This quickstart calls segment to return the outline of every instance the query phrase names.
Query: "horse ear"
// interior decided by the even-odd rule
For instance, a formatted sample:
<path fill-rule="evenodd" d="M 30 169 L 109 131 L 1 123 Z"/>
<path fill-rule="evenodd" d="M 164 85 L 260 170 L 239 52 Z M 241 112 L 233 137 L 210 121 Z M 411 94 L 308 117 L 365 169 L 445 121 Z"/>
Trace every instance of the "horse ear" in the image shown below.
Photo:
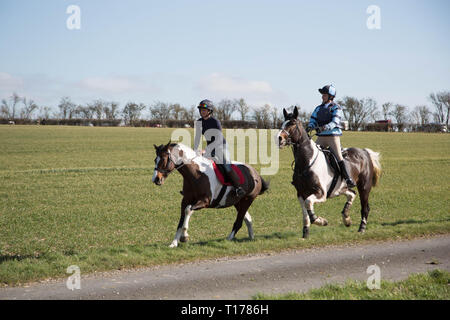
<path fill-rule="evenodd" d="M 294 118 L 297 119 L 298 115 L 298 111 L 297 106 L 295 106 L 293 114 Z"/>
<path fill-rule="evenodd" d="M 158 148 L 154 143 L 153 145 L 156 150 L 158 149 Z"/>
<path fill-rule="evenodd" d="M 283 108 L 283 113 L 285 120 L 287 119 L 288 115 L 287 110 L 286 112 L 285 108 Z"/>

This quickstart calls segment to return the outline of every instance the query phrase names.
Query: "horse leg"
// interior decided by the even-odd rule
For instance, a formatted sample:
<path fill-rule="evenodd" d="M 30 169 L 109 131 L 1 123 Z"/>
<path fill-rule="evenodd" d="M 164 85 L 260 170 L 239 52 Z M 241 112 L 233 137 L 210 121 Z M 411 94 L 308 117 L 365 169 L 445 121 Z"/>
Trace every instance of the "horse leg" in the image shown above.
<path fill-rule="evenodd" d="M 303 214 L 303 238 L 308 238 L 309 236 L 310 220 L 307 209 L 306 210 L 305 200 L 300 196 L 299 195 L 298 199 L 301 205 Z"/>
<path fill-rule="evenodd" d="M 189 220 L 191 216 L 194 211 L 191 208 L 193 207 L 190 205 L 188 205 L 185 210 L 185 217 L 184 222 L 182 228 L 182 234 L 180 238 L 180 242 L 187 242 L 189 238 L 187 231 L 189 227 Z"/>
<path fill-rule="evenodd" d="M 250 206 L 253 201 L 253 199 L 241 199 L 236 205 L 235 203 L 235 207 L 237 210 L 237 216 L 235 221 L 231 232 L 227 239 L 228 240 L 233 240 L 236 234 L 242 226 L 242 221 L 243 223 L 244 218 L 247 214 L 247 210 Z M 249 235 L 251 238 L 250 233 L 250 228 L 249 231 Z M 246 221 L 247 227 L 248 225 Z M 248 216 L 250 216 L 249 213 Z M 251 224 L 251 219 L 250 222 Z"/>
<path fill-rule="evenodd" d="M 184 224 L 187 206 L 183 198 L 181 208 L 181 214 L 179 222 L 176 233 L 174 239 L 169 247 L 172 248 L 177 247 L 181 237 L 182 233 L 182 228 Z"/>
<path fill-rule="evenodd" d="M 253 228 L 252 219 L 250 215 L 247 211 L 244 217 L 244 221 L 247 227 L 248 231 L 249 238 L 252 240 L 254 239 L 254 235 Z"/>
<path fill-rule="evenodd" d="M 349 189 L 345 192 L 346 198 L 347 196 L 347 201 L 345 204 L 342 212 L 343 222 L 346 227 L 350 227 L 351 223 L 351 219 L 349 215 L 349 211 L 351 207 L 356 196 L 356 192 L 350 189 Z"/>
<path fill-rule="evenodd" d="M 305 203 L 307 211 L 308 217 L 309 215 L 310 222 L 319 226 L 324 226 L 328 225 L 328 221 L 324 218 L 319 216 L 319 217 L 316 216 L 314 212 L 314 203 L 318 203 L 323 202 L 327 199 L 319 199 L 314 195 L 310 195 L 309 197 L 305 199 Z"/>
<path fill-rule="evenodd" d="M 361 223 L 358 232 L 364 233 L 366 229 L 368 217 L 370 209 L 369 204 L 368 198 L 369 200 L 369 195 L 370 189 L 358 188 L 360 194 L 361 210 Z"/>

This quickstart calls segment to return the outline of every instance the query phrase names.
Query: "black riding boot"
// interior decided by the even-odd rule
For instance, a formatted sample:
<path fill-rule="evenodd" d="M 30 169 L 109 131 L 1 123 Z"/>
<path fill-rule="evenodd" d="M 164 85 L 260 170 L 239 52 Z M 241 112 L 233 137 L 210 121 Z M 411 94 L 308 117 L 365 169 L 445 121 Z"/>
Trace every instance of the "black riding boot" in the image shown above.
<path fill-rule="evenodd" d="M 348 187 L 351 188 L 355 187 L 356 185 L 349 175 L 344 161 L 345 160 L 338 162 L 339 166 L 341 170 L 341 175 L 343 179 L 345 179 L 346 182 Z"/>
<path fill-rule="evenodd" d="M 230 170 L 232 171 L 228 172 L 228 175 L 230 178 L 234 187 L 235 187 L 236 195 L 239 197 L 241 197 L 245 195 L 245 191 L 243 189 L 240 185 L 240 179 L 236 172 L 234 170 Z"/>

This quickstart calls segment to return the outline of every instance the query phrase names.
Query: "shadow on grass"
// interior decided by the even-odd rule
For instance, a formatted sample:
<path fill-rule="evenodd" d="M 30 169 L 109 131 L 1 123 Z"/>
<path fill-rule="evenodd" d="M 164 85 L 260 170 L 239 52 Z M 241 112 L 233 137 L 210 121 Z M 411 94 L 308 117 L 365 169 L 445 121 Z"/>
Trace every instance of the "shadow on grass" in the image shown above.
<path fill-rule="evenodd" d="M 28 259 L 37 259 L 42 258 L 42 256 L 30 255 L 0 255 L 0 264 L 10 261 L 20 261 Z"/>
<path fill-rule="evenodd" d="M 446 219 L 434 220 L 418 220 L 412 219 L 393 221 L 395 222 L 385 222 L 380 224 L 380 225 L 385 226 L 395 226 L 405 224 L 423 224 L 435 222 L 446 222 L 450 221 L 450 218 Z"/>
<path fill-rule="evenodd" d="M 243 243 L 255 241 L 260 240 L 272 240 L 276 239 L 283 240 L 294 237 L 298 237 L 299 235 L 298 233 L 294 232 L 274 232 L 274 233 L 267 235 L 256 235 L 253 240 L 247 237 L 243 238 L 236 238 L 232 240 L 232 242 L 239 243 Z M 215 243 L 227 243 L 227 242 L 226 238 L 215 238 L 217 239 L 212 239 L 204 241 L 193 242 L 189 243 L 194 246 L 210 246 L 214 244 Z"/>

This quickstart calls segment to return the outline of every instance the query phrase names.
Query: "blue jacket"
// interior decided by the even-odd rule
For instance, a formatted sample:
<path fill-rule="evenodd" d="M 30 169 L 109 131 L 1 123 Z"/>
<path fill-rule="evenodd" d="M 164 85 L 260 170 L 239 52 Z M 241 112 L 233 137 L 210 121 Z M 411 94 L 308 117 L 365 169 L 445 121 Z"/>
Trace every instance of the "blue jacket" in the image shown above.
<path fill-rule="evenodd" d="M 340 122 L 343 115 L 342 109 L 337 103 L 332 102 L 327 104 L 322 104 L 316 107 L 312 114 L 308 127 L 312 128 L 321 127 L 325 126 L 323 131 L 317 134 L 319 136 L 342 136 L 342 131 L 340 126 Z"/>

